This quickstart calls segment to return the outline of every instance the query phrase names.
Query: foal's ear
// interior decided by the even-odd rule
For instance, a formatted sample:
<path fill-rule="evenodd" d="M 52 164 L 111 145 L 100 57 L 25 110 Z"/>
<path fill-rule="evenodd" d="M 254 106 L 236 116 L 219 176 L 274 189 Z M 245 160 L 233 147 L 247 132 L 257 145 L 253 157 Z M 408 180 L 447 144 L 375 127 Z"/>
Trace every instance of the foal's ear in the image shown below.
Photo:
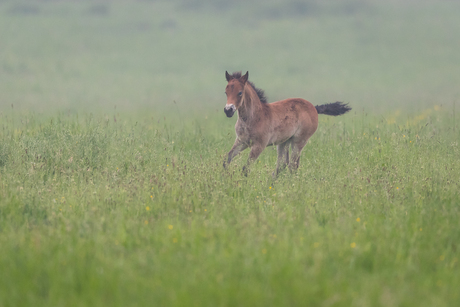
<path fill-rule="evenodd" d="M 245 75 L 241 76 L 239 80 L 244 84 L 248 81 L 248 70 Z"/>
<path fill-rule="evenodd" d="M 229 74 L 228 73 L 226 70 L 225 74 L 227 82 L 228 82 L 234 78 Z"/>

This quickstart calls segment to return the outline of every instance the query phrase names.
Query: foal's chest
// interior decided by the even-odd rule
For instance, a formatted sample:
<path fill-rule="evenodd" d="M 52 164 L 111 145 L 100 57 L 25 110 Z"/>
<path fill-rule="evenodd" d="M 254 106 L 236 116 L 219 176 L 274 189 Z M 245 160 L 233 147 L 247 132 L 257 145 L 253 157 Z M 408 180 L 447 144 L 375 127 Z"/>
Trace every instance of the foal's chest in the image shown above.
<path fill-rule="evenodd" d="M 238 121 L 236 122 L 235 128 L 236 134 L 240 137 L 244 136 L 249 134 L 247 126 L 245 124 Z"/>
<path fill-rule="evenodd" d="M 237 121 L 236 125 L 235 126 L 236 136 L 237 134 L 238 138 L 244 141 L 250 141 L 251 130 L 245 123 L 241 121 Z"/>

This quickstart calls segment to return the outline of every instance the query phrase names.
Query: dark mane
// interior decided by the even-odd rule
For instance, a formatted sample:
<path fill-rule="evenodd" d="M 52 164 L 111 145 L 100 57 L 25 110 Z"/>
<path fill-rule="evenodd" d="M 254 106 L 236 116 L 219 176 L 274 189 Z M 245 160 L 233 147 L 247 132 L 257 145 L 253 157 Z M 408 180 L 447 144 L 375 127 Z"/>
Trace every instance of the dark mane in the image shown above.
<path fill-rule="evenodd" d="M 263 103 L 267 103 L 267 98 L 265 95 L 264 90 L 261 89 L 256 87 L 253 82 L 248 81 L 248 82 L 256 92 L 258 96 L 260 101 Z M 239 79 L 242 75 L 242 73 L 240 72 L 234 72 L 231 76 L 236 79 Z"/>

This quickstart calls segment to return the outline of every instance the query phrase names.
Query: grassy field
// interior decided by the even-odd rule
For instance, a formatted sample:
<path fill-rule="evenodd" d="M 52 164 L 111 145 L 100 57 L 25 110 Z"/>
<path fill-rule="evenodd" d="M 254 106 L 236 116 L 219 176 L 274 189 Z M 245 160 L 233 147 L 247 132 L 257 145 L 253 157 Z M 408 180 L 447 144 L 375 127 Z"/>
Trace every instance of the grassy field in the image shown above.
<path fill-rule="evenodd" d="M 232 3 L 199 1 L 79 2 L 0 1 L 0 306 L 455 306 L 460 304 L 460 215 L 459 102 L 460 40 L 459 4 L 452 2 L 395 2 L 353 1 L 324 3 L 316 2 L 236 1 Z M 267 147 L 246 177 L 240 172 L 248 153 L 238 156 L 227 171 L 221 165 L 233 142 L 235 120 L 224 117 L 224 71 L 250 70 L 250 79 L 267 92 L 270 101 L 300 95 L 316 104 L 339 100 L 349 102 L 354 110 L 338 118 L 320 116 L 320 127 L 305 148 L 296 174 L 283 173 L 275 180 L 270 177 L 276 162 L 276 150 Z"/>

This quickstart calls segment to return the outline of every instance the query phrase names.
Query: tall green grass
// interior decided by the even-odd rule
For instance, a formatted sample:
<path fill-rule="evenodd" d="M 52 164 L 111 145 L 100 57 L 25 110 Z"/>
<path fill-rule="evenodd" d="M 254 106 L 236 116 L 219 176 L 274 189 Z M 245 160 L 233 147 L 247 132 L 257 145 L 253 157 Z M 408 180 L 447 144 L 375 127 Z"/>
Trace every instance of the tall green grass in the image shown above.
<path fill-rule="evenodd" d="M 93 116 L 60 115 L 41 123 L 28 122 L 27 127 L 13 129 L 7 120 L 1 134 L 0 267 L 0 297 L 2 305 L 198 305 L 365 305 L 452 306 L 459 302 L 458 242 L 460 238 L 458 134 L 450 124 L 453 116 L 437 108 L 429 116 L 397 117 L 393 125 L 384 119 L 357 113 L 337 118 L 321 117 L 320 127 L 306 147 L 297 173 L 286 172 L 274 181 L 271 176 L 276 160 L 276 152 L 267 147 L 246 178 L 240 171 L 248 153 L 243 153 L 227 171 L 222 168 L 222 161 L 233 140 L 230 124 L 222 126 L 223 115 L 184 123 L 183 130 L 171 133 L 167 124 L 145 117 L 134 121 L 121 116 L 116 120 Z"/>

